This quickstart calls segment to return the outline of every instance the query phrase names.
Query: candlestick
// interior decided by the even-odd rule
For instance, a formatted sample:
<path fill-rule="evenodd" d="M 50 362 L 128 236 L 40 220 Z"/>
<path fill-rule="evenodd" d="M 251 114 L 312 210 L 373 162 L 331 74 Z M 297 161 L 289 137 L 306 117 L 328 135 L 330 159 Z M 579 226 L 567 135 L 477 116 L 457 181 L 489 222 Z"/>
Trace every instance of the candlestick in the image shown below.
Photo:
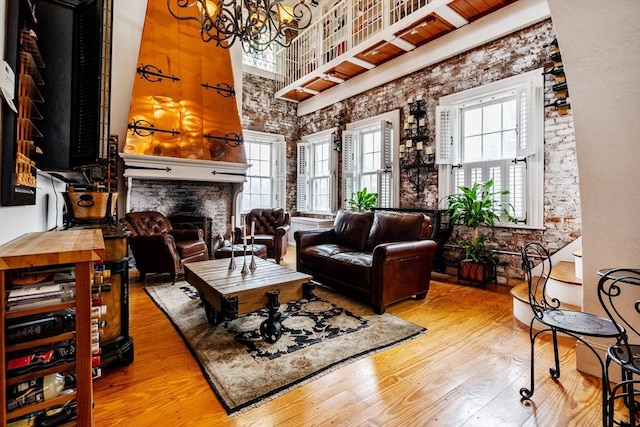
<path fill-rule="evenodd" d="M 234 238 L 234 228 L 232 228 L 231 233 L 231 257 L 228 269 L 231 270 L 232 270 L 236 269 L 236 265 L 234 255 L 234 250 L 233 246 Z"/>
<path fill-rule="evenodd" d="M 251 239 L 251 260 L 250 265 L 249 267 L 251 271 L 254 271 L 257 267 L 254 257 L 255 256 L 254 245 L 254 237 L 252 234 Z"/>
<path fill-rule="evenodd" d="M 246 248 L 247 250 L 246 236 L 244 237 L 243 254 L 243 266 L 241 272 L 242 275 L 244 275 L 248 273 L 249 271 L 247 267 L 246 258 Z"/>

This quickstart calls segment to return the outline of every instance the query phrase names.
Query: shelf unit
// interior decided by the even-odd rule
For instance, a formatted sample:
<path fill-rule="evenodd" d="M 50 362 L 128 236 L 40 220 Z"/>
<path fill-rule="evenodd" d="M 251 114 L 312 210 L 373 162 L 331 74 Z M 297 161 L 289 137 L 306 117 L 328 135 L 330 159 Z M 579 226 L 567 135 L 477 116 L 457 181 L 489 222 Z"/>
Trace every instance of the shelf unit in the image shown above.
<path fill-rule="evenodd" d="M 93 275 L 93 263 L 104 258 L 105 248 L 102 233 L 98 228 L 90 230 L 71 230 L 67 231 L 30 233 L 0 246 L 0 325 L 0 387 L 6 397 L 6 387 L 31 379 L 58 372 L 76 371 L 76 392 L 47 401 L 26 406 L 8 412 L 6 402 L 2 402 L 0 413 L 0 425 L 6 425 L 8 420 L 22 416 L 75 399 L 77 403 L 77 426 L 93 426 L 92 351 L 91 348 L 91 279 Z M 16 310 L 8 310 L 6 303 L 6 292 L 17 285 L 12 285 L 12 279 L 15 273 L 24 269 L 38 268 L 61 265 L 73 265 L 75 273 L 75 300 L 41 307 Z M 36 314 L 62 310 L 75 307 L 75 331 L 62 333 L 55 336 L 7 346 L 5 341 L 7 320 Z M 44 346 L 75 337 L 75 361 L 37 370 L 7 379 L 7 353 L 39 346 Z"/>

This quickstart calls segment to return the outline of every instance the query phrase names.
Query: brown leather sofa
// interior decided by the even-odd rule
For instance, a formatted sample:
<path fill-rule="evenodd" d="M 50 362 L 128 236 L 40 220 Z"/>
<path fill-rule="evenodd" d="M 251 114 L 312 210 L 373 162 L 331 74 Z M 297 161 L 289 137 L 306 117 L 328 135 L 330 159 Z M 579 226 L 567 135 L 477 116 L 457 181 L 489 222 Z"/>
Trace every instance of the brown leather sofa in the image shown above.
<path fill-rule="evenodd" d="M 418 299 L 424 299 L 429 289 L 433 260 L 438 245 L 431 238 L 433 231 L 430 217 L 421 213 L 405 213 L 378 211 L 374 212 L 361 212 L 342 210 L 337 213 L 332 229 L 302 230 L 295 231 L 297 271 L 312 275 L 317 281 L 372 305 L 378 314 L 383 314 L 387 306 L 395 302 L 414 296 Z"/>
<path fill-rule="evenodd" d="M 246 232 L 249 237 L 251 229 L 251 222 L 255 220 L 254 243 L 266 245 L 267 251 L 267 258 L 273 258 L 279 264 L 282 258 L 286 254 L 288 243 L 288 233 L 290 226 L 290 214 L 283 208 L 265 209 L 256 208 L 249 211 L 245 217 L 247 226 Z M 236 228 L 235 233 L 235 243 L 242 243 L 242 228 Z"/>
<path fill-rule="evenodd" d="M 139 281 L 143 281 L 148 273 L 170 273 L 174 282 L 183 271 L 183 264 L 196 261 L 208 260 L 208 251 L 204 238 L 204 232 L 200 229 L 173 229 L 170 220 L 161 213 L 156 211 L 128 212 L 122 220 L 131 234 L 128 240 L 139 272 Z"/>

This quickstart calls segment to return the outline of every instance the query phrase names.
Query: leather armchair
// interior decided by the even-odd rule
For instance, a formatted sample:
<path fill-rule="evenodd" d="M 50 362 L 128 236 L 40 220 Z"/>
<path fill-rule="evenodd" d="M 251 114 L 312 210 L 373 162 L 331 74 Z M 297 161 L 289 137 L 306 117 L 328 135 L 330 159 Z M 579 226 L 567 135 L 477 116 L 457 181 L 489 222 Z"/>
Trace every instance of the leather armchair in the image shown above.
<path fill-rule="evenodd" d="M 288 233 L 290 226 L 290 215 L 286 210 L 281 208 L 271 209 L 263 209 L 257 208 L 251 210 L 246 216 L 246 222 L 247 226 L 246 233 L 249 237 L 251 230 L 251 222 L 255 221 L 254 243 L 266 245 L 267 250 L 267 257 L 272 258 L 279 264 L 282 258 L 286 254 L 288 243 Z M 242 228 L 236 228 L 235 236 L 235 243 L 242 243 Z"/>
<path fill-rule="evenodd" d="M 208 260 L 208 252 L 204 237 L 204 232 L 200 229 L 173 229 L 170 220 L 161 213 L 156 211 L 128 212 L 122 221 L 127 227 L 131 234 L 128 240 L 139 272 L 139 281 L 143 281 L 148 273 L 170 273 L 174 282 L 183 271 L 183 264 L 190 262 Z"/>

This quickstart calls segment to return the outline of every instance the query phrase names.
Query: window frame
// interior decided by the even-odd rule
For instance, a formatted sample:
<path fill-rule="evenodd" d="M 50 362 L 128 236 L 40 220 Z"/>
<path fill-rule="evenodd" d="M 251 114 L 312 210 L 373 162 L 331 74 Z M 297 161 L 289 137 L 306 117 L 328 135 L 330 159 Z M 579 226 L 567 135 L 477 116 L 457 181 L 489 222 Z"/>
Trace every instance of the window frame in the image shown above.
<path fill-rule="evenodd" d="M 243 130 L 244 144 L 251 143 L 266 144 L 270 145 L 270 164 L 269 168 L 271 173 L 270 177 L 271 181 L 270 185 L 271 191 L 271 201 L 270 206 L 245 206 L 244 199 L 247 187 L 250 181 L 249 178 L 255 176 L 264 177 L 260 175 L 250 175 L 251 166 L 251 161 L 245 146 L 245 151 L 247 154 L 247 162 L 250 166 L 247 170 L 247 181 L 243 186 L 243 190 L 240 197 L 241 207 L 240 211 L 243 215 L 248 212 L 253 208 L 286 208 L 286 152 L 285 139 L 283 135 L 262 132 L 249 130 Z"/>
<path fill-rule="evenodd" d="M 461 182 L 470 183 L 470 168 L 481 164 L 485 170 L 492 163 L 503 163 L 502 188 L 509 189 L 511 185 L 516 190 L 506 197 L 508 202 L 513 203 L 515 192 L 520 191 L 524 193 L 523 202 L 526 214 L 526 223 L 499 223 L 495 226 L 530 229 L 544 229 L 544 82 L 543 69 L 539 68 L 525 73 L 440 98 L 439 105 L 436 109 L 436 162 L 438 166 L 438 182 L 440 198 L 446 209 L 446 196 L 456 192 L 456 188 Z M 485 104 L 516 95 L 517 118 L 516 155 L 514 159 L 485 160 L 477 162 L 462 164 L 462 110 Z M 460 182 L 460 169 L 465 171 L 465 180 Z M 483 176 L 483 181 L 490 179 Z"/>
<path fill-rule="evenodd" d="M 336 180 L 337 160 L 336 152 L 333 148 L 333 133 L 338 129 L 335 127 L 303 137 L 301 141 L 297 144 L 297 211 L 312 214 L 330 214 L 335 213 L 336 209 L 337 179 Z M 312 204 L 314 196 L 313 184 L 316 179 L 312 165 L 316 163 L 314 157 L 314 147 L 320 144 L 327 144 L 329 151 L 329 173 L 327 176 L 329 179 L 329 210 L 319 210 Z"/>
<path fill-rule="evenodd" d="M 396 109 L 378 115 L 354 122 L 348 123 L 343 133 L 342 150 L 342 177 L 341 187 L 343 191 L 341 207 L 347 208 L 353 191 L 354 180 L 362 174 L 360 166 L 363 152 L 360 147 L 359 133 L 378 125 L 381 133 L 381 147 L 380 166 L 378 170 L 378 207 L 390 207 L 399 206 L 399 193 L 398 188 L 400 180 L 399 173 L 399 160 L 397 154 L 397 147 L 400 142 L 400 110 Z"/>

